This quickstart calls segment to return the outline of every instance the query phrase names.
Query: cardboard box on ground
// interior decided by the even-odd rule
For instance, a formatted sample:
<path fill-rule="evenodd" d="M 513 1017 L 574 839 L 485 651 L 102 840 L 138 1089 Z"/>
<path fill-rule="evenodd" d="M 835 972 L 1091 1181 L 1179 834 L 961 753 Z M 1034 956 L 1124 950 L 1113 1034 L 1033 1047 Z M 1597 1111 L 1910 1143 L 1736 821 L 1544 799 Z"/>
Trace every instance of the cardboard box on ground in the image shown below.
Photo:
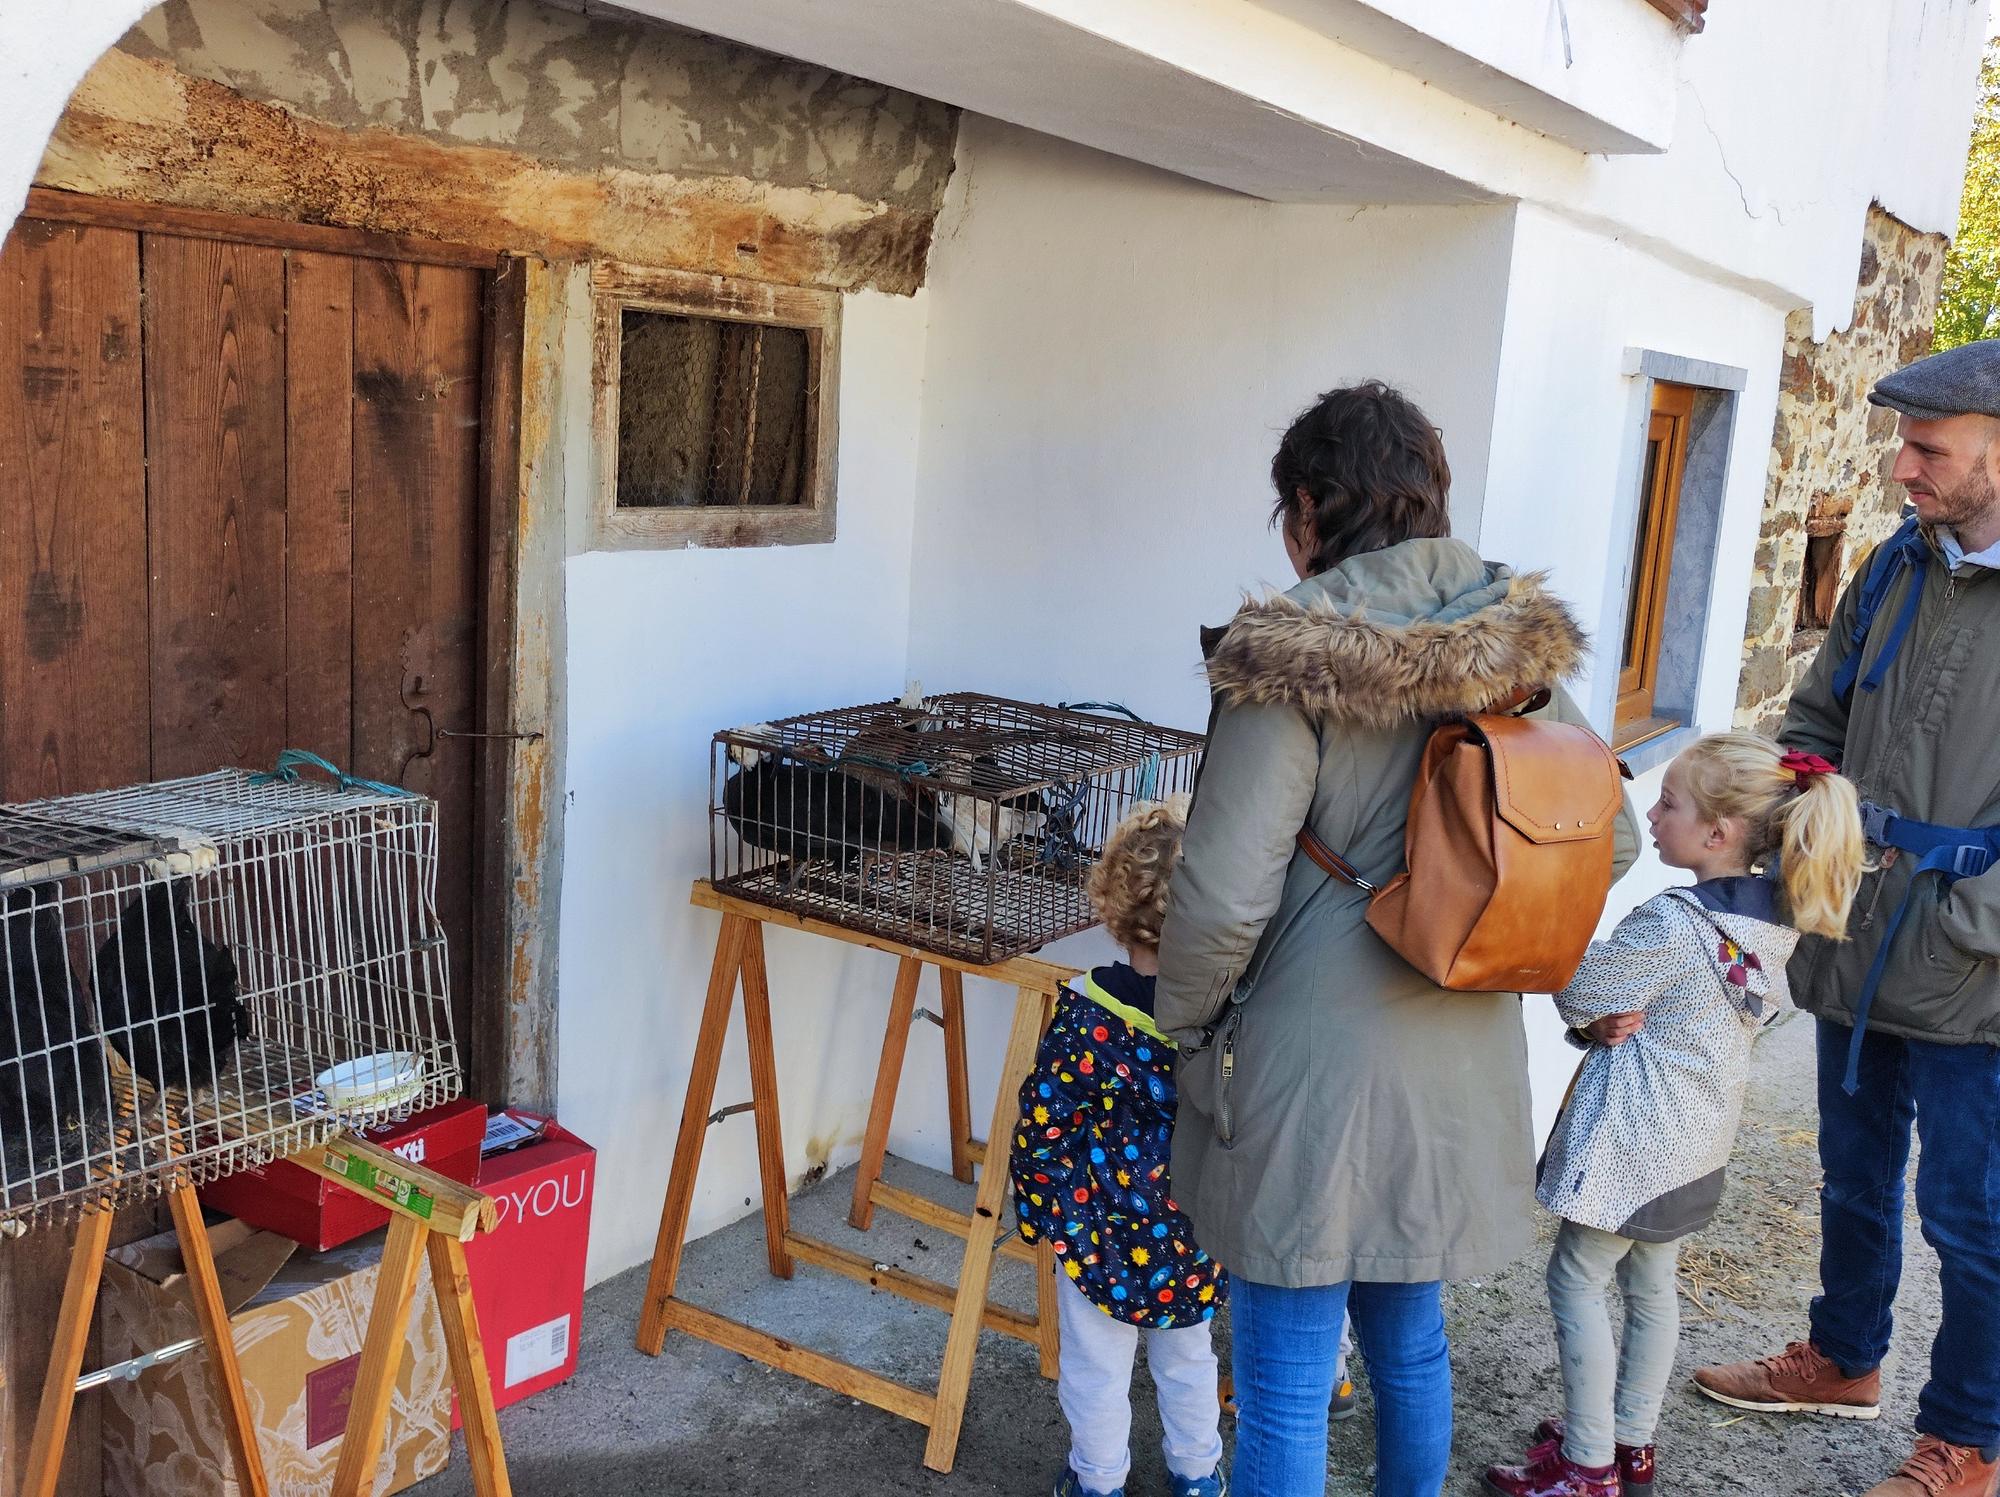
<path fill-rule="evenodd" d="M 284 1237 L 228 1220 L 210 1229 L 219 1274 L 271 1491 L 297 1497 L 330 1491 L 376 1283 L 384 1234 L 380 1232 L 330 1252 L 309 1256 Z M 106 1388 L 101 1416 L 106 1497 L 239 1497 L 207 1352 L 199 1349 Z M 420 1277 L 374 1489 L 379 1494 L 398 1492 L 443 1468 L 449 1458 L 451 1401 L 448 1361 L 433 1288 L 427 1272 Z M 115 1250 L 107 1256 L 99 1307 L 103 1358 L 110 1364 L 198 1335 L 176 1237 L 168 1232 Z"/>

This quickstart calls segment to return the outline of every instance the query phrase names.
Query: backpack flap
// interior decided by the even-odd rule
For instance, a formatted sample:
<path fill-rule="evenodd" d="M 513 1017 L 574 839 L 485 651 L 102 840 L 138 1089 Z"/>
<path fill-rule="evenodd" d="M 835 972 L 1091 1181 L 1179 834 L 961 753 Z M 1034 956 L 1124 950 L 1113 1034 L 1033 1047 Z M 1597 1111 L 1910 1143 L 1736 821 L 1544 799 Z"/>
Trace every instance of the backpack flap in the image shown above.
<path fill-rule="evenodd" d="M 1611 834 L 1622 796 L 1617 762 L 1604 742 L 1586 728 L 1546 720 L 1480 715 L 1469 722 L 1487 746 L 1493 770 L 1494 813 L 1525 838 L 1539 845 L 1592 841 Z"/>

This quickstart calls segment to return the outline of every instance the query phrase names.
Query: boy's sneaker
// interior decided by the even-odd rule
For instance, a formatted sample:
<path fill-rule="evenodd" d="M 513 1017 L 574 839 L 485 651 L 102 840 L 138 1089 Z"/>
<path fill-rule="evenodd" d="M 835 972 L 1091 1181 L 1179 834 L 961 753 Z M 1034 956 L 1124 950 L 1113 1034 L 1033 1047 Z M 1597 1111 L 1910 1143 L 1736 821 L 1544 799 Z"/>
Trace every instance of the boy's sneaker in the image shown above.
<path fill-rule="evenodd" d="M 1655 1482 L 1656 1456 L 1654 1445 L 1634 1446 L 1619 1443 L 1614 1446 L 1616 1467 L 1622 1485 L 1623 1497 L 1652 1497 Z M 1526 1457 L 1531 1461 L 1548 1450 L 1559 1452 L 1565 1431 L 1564 1421 L 1560 1418 L 1547 1418 L 1538 1425 L 1533 1436 L 1536 1444 Z"/>
<path fill-rule="evenodd" d="M 1987 1460 L 1978 1449 L 1953 1445 L 1930 1435 L 1919 1435 L 1912 1455 L 1895 1475 L 1870 1489 L 1866 1497 L 1994 1497 L 2000 1490 L 2000 1461 Z"/>
<path fill-rule="evenodd" d="M 1080 1479 L 1067 1464 L 1054 1487 L 1052 1497 L 1126 1497 L 1122 1486 L 1115 1491 L 1107 1494 L 1099 1494 L 1093 1493 L 1083 1486 Z"/>
<path fill-rule="evenodd" d="M 1203 1478 L 1187 1478 L 1171 1474 L 1168 1489 L 1169 1497 L 1227 1497 L 1228 1489 L 1226 1474 L 1219 1464 L 1215 1471 Z"/>
<path fill-rule="evenodd" d="M 1563 1456 L 1559 1443 L 1545 1443 L 1528 1452 L 1522 1465 L 1487 1467 L 1484 1478 L 1486 1489 L 1497 1497 L 1620 1497 L 1621 1483 L 1617 1465 L 1596 1469 L 1580 1467 Z"/>
<path fill-rule="evenodd" d="M 1329 1417 L 1331 1421 L 1338 1422 L 1353 1418 L 1358 1411 L 1358 1401 L 1353 1380 L 1344 1378 L 1337 1387 L 1329 1407 Z"/>
<path fill-rule="evenodd" d="M 1851 1378 L 1810 1342 L 1793 1342 L 1782 1353 L 1758 1359 L 1697 1369 L 1692 1377 L 1700 1393 L 1731 1407 L 1762 1412 L 1807 1412 L 1852 1419 L 1873 1420 L 1880 1415 L 1880 1369 Z"/>

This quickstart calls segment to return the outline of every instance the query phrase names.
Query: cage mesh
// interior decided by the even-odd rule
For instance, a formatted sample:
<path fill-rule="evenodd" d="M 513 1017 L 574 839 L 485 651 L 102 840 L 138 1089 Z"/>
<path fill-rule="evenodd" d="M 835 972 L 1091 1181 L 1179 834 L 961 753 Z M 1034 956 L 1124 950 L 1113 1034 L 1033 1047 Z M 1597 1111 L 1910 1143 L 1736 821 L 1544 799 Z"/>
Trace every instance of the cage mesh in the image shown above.
<path fill-rule="evenodd" d="M 710 876 L 717 887 L 748 899 L 960 959 L 992 964 L 1093 925 L 1086 884 L 1106 836 L 1137 803 L 1191 790 L 1203 743 L 1200 735 L 1119 717 L 971 694 L 955 694 L 913 703 L 884 703 L 812 713 L 715 734 L 711 750 Z"/>
<path fill-rule="evenodd" d="M 456 1096 L 461 1082 L 451 1028 L 445 943 L 435 904 L 437 809 L 429 799 L 303 781 L 288 783 L 235 771 L 0 809 L 0 1202 L 0 1228 L 11 1230 L 154 1194 L 181 1180 L 196 1184 L 320 1144 L 344 1128 L 373 1126 Z"/>

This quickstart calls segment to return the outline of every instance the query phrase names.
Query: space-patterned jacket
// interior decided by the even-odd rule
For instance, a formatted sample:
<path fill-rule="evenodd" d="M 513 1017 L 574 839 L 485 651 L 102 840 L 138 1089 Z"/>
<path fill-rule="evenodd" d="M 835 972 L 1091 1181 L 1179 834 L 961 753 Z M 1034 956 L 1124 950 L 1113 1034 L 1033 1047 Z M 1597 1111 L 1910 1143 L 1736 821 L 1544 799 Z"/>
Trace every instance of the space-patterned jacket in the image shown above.
<path fill-rule="evenodd" d="M 1122 963 L 1098 969 L 1072 982 L 1060 998 L 1022 1093 L 1011 1161 L 1020 1236 L 1031 1242 L 1050 1241 L 1058 1266 L 1094 1304 L 1118 1320 L 1146 1328 L 1177 1328 L 1211 1319 L 1226 1290 L 1220 1266 L 1196 1246 L 1189 1223 L 1171 1196 L 1168 1165 L 1177 1095 L 1174 1077 L 1175 1046 L 1161 1035 L 1152 1018 L 1154 981 Z"/>

